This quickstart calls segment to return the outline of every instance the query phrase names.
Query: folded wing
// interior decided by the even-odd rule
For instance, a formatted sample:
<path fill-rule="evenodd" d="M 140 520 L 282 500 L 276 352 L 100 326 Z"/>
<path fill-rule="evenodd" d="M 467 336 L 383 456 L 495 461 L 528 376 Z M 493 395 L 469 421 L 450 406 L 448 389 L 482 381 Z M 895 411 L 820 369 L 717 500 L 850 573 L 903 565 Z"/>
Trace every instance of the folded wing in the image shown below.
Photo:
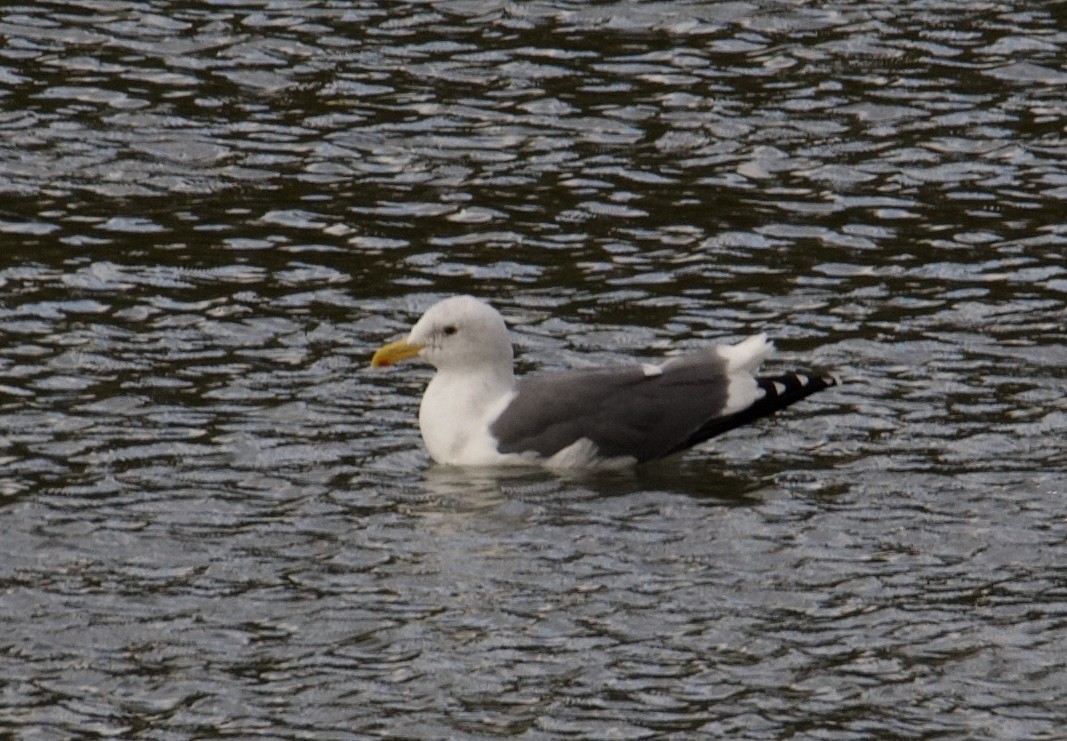
<path fill-rule="evenodd" d="M 656 368 L 643 366 L 571 371 L 527 377 L 520 382 L 514 400 L 489 427 L 502 453 L 534 453 L 545 459 L 583 439 L 593 444 L 599 458 L 629 457 L 640 463 L 673 454 L 748 422 L 773 413 L 835 383 L 832 378 L 790 374 L 755 379 L 747 368 L 738 368 L 729 356 L 708 352 Z"/>

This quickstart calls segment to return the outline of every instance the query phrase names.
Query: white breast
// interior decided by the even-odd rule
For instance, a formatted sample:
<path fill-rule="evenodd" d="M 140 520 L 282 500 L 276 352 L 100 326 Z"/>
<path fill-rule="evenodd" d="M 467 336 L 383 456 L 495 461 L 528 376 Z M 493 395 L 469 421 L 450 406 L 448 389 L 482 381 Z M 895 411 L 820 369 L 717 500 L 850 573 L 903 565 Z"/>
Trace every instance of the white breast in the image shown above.
<path fill-rule="evenodd" d="M 473 378 L 469 376 L 439 372 L 431 381 L 422 399 L 419 416 L 420 431 L 429 454 L 436 462 L 449 465 L 497 465 L 510 462 L 518 456 L 499 454 L 495 441 L 488 428 L 515 396 L 514 388 L 489 378 Z"/>

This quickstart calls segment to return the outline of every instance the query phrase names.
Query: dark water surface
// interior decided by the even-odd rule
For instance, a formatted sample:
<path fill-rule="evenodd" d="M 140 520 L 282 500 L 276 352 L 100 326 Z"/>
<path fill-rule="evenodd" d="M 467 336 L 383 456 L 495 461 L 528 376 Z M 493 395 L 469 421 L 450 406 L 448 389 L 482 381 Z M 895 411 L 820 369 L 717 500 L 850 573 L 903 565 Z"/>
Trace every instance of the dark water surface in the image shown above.
<path fill-rule="evenodd" d="M 17 738 L 668 738 L 1065 738 L 1067 701 L 1067 6 L 1059 2 L 594 3 L 574 2 L 76 2 L 4 3 L 0 26 L 0 730 Z M 425 368 L 370 373 L 369 355 L 439 297 L 463 290 L 493 299 L 515 327 L 521 370 L 663 353 L 767 330 L 780 345 L 773 368 L 827 366 L 851 382 L 673 462 L 618 475 L 453 471 L 429 466 L 414 423 Z"/>

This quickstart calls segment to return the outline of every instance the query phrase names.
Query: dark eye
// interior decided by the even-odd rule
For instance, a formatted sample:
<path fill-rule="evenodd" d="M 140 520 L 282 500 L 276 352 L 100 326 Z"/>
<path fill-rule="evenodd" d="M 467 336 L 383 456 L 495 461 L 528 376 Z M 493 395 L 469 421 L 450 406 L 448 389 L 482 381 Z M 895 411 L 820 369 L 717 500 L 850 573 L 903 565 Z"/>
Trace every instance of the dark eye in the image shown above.
<path fill-rule="evenodd" d="M 443 329 L 443 333 L 448 336 L 453 335 L 457 333 L 458 329 L 455 325 L 446 325 Z"/>

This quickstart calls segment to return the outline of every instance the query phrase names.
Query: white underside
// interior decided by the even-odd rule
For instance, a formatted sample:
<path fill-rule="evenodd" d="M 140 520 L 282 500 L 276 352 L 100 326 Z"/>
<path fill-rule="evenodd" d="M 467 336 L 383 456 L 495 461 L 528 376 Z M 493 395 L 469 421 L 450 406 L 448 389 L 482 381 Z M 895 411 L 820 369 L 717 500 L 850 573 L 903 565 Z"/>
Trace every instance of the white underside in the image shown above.
<path fill-rule="evenodd" d="M 636 464 L 636 459 L 630 456 L 621 456 L 606 458 L 599 456 L 597 447 L 590 439 L 582 438 L 539 463 L 544 466 L 557 469 L 580 468 L 613 469 L 627 468 Z"/>
<path fill-rule="evenodd" d="M 434 461 L 445 465 L 482 466 L 529 464 L 534 462 L 529 456 L 516 454 L 502 454 L 497 449 L 497 441 L 489 432 L 490 425 L 514 398 L 515 392 L 512 386 L 489 378 L 479 378 L 464 374 L 438 372 L 428 385 L 420 407 L 419 420 L 420 430 L 429 454 Z"/>

